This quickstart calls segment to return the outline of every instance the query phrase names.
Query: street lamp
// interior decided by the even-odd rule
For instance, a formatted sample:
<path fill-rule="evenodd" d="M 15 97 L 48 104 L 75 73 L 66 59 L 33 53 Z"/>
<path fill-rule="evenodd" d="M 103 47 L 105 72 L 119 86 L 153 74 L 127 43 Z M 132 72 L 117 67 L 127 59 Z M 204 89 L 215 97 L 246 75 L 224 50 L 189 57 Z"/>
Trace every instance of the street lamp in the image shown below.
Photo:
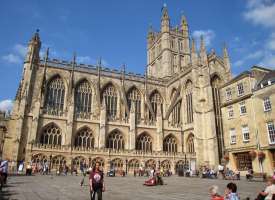
<path fill-rule="evenodd" d="M 128 172 L 128 159 L 126 157 L 126 176 Z"/>
<path fill-rule="evenodd" d="M 51 153 L 50 158 L 49 171 L 50 174 L 51 172 L 51 167 L 52 159 L 52 155 Z"/>
<path fill-rule="evenodd" d="M 160 160 L 158 160 L 158 167 L 160 170 L 161 165 L 160 167 Z"/>

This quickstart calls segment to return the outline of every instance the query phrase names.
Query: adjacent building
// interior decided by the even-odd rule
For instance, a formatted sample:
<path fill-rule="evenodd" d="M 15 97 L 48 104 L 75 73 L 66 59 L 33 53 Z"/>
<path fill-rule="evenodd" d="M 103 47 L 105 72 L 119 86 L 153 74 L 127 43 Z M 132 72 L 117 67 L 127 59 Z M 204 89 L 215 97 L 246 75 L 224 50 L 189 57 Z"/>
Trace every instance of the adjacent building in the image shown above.
<path fill-rule="evenodd" d="M 228 167 L 234 170 L 238 169 L 238 170 L 245 174 L 248 169 L 252 169 L 257 172 L 266 172 L 272 175 L 274 168 L 274 163 L 275 159 L 274 150 L 275 139 L 274 134 L 275 112 L 273 106 L 275 106 L 275 71 L 265 68 L 255 66 L 249 71 L 245 71 L 220 87 L 221 97 L 221 106 L 223 121 L 223 126 L 225 150 L 227 152 L 225 155 L 225 160 L 227 160 Z"/>

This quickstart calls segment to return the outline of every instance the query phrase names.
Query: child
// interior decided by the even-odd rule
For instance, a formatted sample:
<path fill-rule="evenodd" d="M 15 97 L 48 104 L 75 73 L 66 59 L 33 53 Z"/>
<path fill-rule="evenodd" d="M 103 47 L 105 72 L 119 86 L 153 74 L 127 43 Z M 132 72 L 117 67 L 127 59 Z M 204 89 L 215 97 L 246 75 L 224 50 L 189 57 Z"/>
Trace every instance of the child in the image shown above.
<path fill-rule="evenodd" d="M 223 199 L 228 200 L 240 200 L 240 199 L 237 193 L 237 187 L 235 183 L 230 182 L 230 183 L 227 184 L 227 187 L 225 191 L 225 198 Z"/>

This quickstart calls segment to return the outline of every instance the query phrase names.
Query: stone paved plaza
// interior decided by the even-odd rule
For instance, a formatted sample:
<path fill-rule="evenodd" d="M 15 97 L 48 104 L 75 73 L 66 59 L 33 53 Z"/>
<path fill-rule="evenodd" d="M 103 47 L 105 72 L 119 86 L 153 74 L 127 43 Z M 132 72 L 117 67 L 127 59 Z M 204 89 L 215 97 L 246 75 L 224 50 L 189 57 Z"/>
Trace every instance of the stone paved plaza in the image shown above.
<path fill-rule="evenodd" d="M 142 185 L 146 177 L 130 177 L 106 177 L 106 191 L 103 196 L 105 200 L 141 200 L 145 199 L 152 200 L 176 200 L 180 199 L 195 200 L 209 199 L 208 192 L 208 187 L 216 183 L 224 192 L 225 185 L 230 181 L 220 180 L 214 180 L 195 178 L 189 178 L 173 176 L 164 179 L 166 185 L 153 187 L 146 187 Z M 87 179 L 84 188 L 79 185 L 81 178 L 80 176 L 42 176 L 38 175 L 29 177 L 22 176 L 9 178 L 8 186 L 4 188 L 0 199 L 36 200 L 72 200 L 79 199 L 88 200 L 89 198 Z M 252 200 L 260 189 L 261 190 L 264 186 L 264 182 L 248 182 L 244 180 L 236 181 L 242 200 L 246 197 L 251 197 Z"/>

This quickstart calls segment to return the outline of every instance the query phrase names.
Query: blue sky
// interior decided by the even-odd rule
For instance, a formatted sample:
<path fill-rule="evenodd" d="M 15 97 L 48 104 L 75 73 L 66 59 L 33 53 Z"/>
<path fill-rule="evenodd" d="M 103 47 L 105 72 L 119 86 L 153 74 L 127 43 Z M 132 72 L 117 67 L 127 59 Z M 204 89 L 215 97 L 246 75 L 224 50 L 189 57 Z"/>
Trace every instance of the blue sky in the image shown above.
<path fill-rule="evenodd" d="M 183 12 L 189 22 L 190 35 L 197 37 L 204 34 L 209 52 L 213 47 L 219 55 L 225 42 L 228 46 L 231 59 L 233 75 L 235 75 L 255 65 L 269 66 L 275 68 L 275 0 L 194 0 L 190 1 L 184 0 L 140 0 L 136 1 L 126 0 L 88 0 L 76 1 L 62 0 L 56 1 L 52 0 L 46 1 L 38 0 L 22 1 L 2 0 L 0 10 L 0 25 L 1 29 L 0 46 L 0 110 L 10 109 L 21 75 L 26 45 L 37 28 L 39 28 L 42 42 L 42 53 L 48 46 L 50 50 L 50 57 L 71 60 L 75 51 L 80 63 L 95 64 L 98 58 L 102 57 L 104 65 L 118 69 L 125 62 L 128 71 L 143 73 L 146 62 L 146 37 L 149 25 L 152 24 L 155 30 L 159 30 L 162 5 L 166 2 L 173 27 L 180 22 L 181 15 Z"/>

